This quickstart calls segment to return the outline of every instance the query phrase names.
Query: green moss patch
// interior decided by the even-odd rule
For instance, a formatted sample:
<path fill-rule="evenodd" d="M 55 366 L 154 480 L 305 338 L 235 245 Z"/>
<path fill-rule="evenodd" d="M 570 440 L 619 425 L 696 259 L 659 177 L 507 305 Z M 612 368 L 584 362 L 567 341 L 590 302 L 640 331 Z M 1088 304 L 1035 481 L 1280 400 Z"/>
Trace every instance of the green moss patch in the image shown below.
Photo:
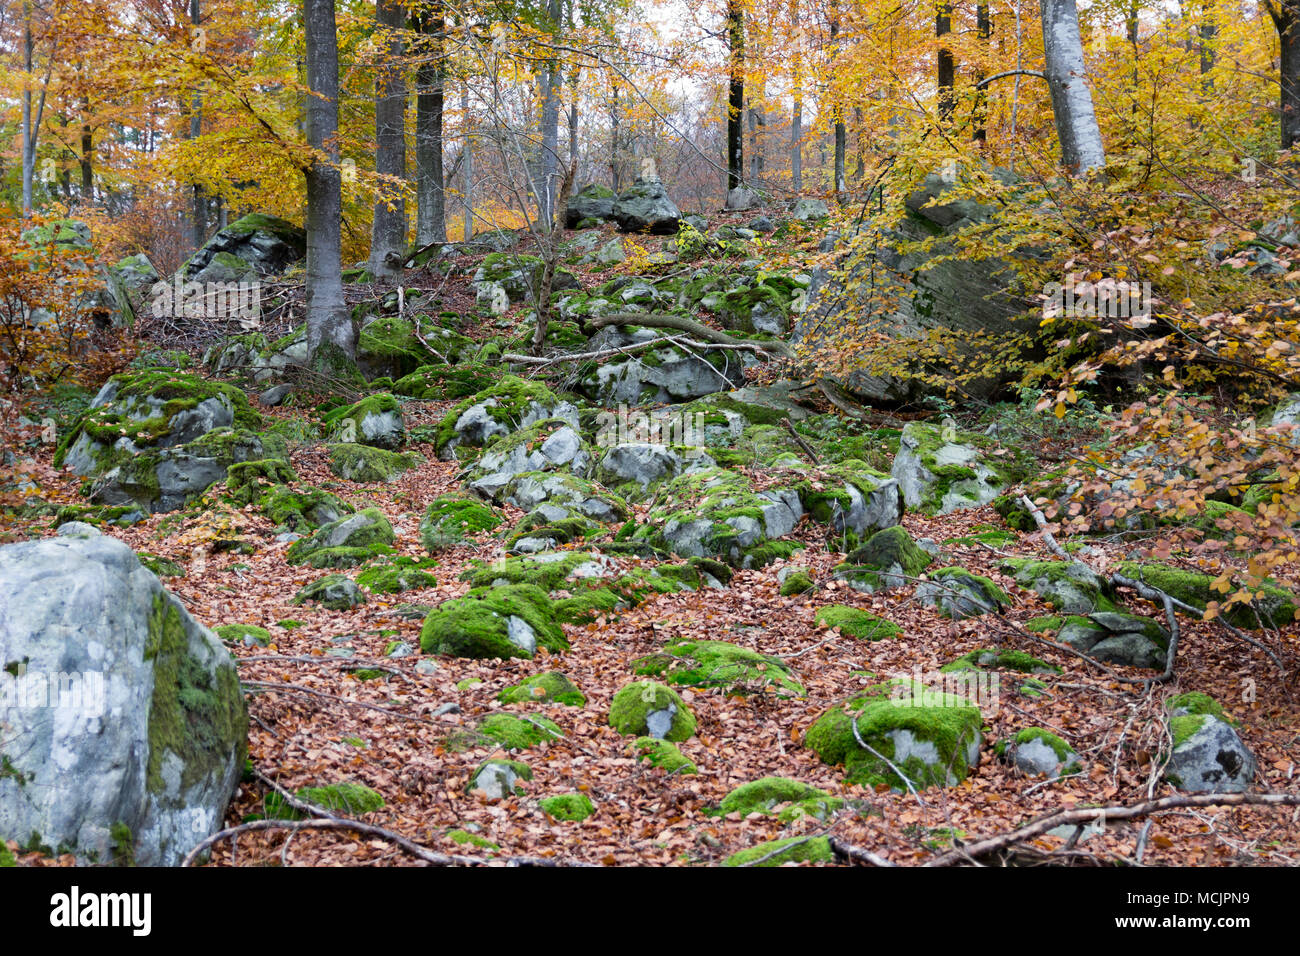
<path fill-rule="evenodd" d="M 642 736 L 633 741 L 632 749 L 638 760 L 644 761 L 671 774 L 689 775 L 698 773 L 695 764 L 685 757 L 675 743 L 646 736 Z"/>
<path fill-rule="evenodd" d="M 531 585 L 511 585 L 473 590 L 465 597 L 445 602 L 427 614 L 421 632 L 421 648 L 426 653 L 471 658 L 531 658 L 535 651 L 527 646 L 519 623 L 511 623 L 512 618 L 526 625 L 537 645 L 554 652 L 568 650 L 569 644 L 555 618 L 553 605 L 545 592 Z"/>
<path fill-rule="evenodd" d="M 814 837 L 794 837 L 760 844 L 732 855 L 724 861 L 723 866 L 730 867 L 756 866 L 761 867 L 780 866 L 786 863 L 833 863 L 835 859 L 827 836 Z"/>
<path fill-rule="evenodd" d="M 576 707 L 584 707 L 586 698 L 572 681 L 564 674 L 552 671 L 534 675 L 519 683 L 503 689 L 496 698 L 503 703 L 559 703 Z"/>
<path fill-rule="evenodd" d="M 832 605 L 824 607 L 817 611 L 814 620 L 821 627 L 838 629 L 843 633 L 860 640 L 873 641 L 902 637 L 903 630 L 894 623 L 863 610 L 841 605 Z"/>
<path fill-rule="evenodd" d="M 686 641 L 669 644 L 661 651 L 633 662 L 634 674 L 660 677 L 674 685 L 705 689 L 717 689 L 736 694 L 771 693 L 779 697 L 803 697 L 807 692 L 781 659 L 722 641 Z"/>
<path fill-rule="evenodd" d="M 539 807 L 552 819 L 565 822 L 577 822 L 587 819 L 595 812 L 595 807 L 589 797 L 582 793 L 570 793 L 543 798 L 539 800 Z"/>
<path fill-rule="evenodd" d="M 642 681 L 624 686 L 612 698 L 608 723 L 623 735 L 652 736 L 673 742 L 679 742 L 694 736 L 696 719 L 677 692 L 666 686 L 652 681 Z M 669 726 L 652 727 L 659 720 Z"/>

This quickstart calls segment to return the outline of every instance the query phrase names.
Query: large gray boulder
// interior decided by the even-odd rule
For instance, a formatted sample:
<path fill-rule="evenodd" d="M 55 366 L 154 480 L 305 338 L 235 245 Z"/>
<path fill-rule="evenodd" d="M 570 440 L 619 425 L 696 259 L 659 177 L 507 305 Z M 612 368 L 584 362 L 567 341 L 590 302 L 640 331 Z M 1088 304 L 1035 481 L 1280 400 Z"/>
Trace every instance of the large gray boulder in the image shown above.
<path fill-rule="evenodd" d="M 620 229 L 626 232 L 640 232 L 647 231 L 653 234 L 676 234 L 681 218 L 680 210 L 669 197 L 666 189 L 661 181 L 637 179 L 630 188 L 619 195 L 613 206 L 612 217 L 617 223 Z"/>
<path fill-rule="evenodd" d="M 181 267 L 180 277 L 186 282 L 225 282 L 254 281 L 261 277 L 281 274 L 291 265 L 305 257 L 307 237 L 302 229 L 277 217 L 250 213 L 218 232 Z"/>
<path fill-rule="evenodd" d="M 139 865 L 176 865 L 195 844 L 219 829 L 245 763 L 248 718 L 234 663 L 212 631 L 198 624 L 124 543 L 76 524 L 56 538 L 0 546 L 0 681 L 0 746 L 5 772 L 0 774 L 0 836 L 73 852 L 84 863 L 134 860 Z"/>
<path fill-rule="evenodd" d="M 1253 782 L 1257 762 L 1232 726 L 1224 720 L 1211 714 L 1190 714 L 1171 718 L 1171 727 L 1174 745 L 1166 769 L 1166 778 L 1185 792 L 1245 792 Z"/>
<path fill-rule="evenodd" d="M 603 361 L 580 381 L 579 388 L 586 395 L 603 404 L 612 406 L 621 403 L 632 405 L 680 402 L 719 392 L 730 391 L 745 384 L 745 369 L 755 362 L 751 354 L 729 350 L 706 351 L 693 354 L 665 341 L 662 347 L 646 348 L 624 359 Z M 663 330 L 629 326 L 606 326 L 590 339 L 587 346 L 589 350 L 620 349 L 643 345 L 671 334 Z"/>
<path fill-rule="evenodd" d="M 584 220 L 591 219 L 604 221 L 612 218 L 614 204 L 618 194 L 607 187 L 596 184 L 589 184 L 569 199 L 565 216 L 565 228 L 574 229 Z"/>

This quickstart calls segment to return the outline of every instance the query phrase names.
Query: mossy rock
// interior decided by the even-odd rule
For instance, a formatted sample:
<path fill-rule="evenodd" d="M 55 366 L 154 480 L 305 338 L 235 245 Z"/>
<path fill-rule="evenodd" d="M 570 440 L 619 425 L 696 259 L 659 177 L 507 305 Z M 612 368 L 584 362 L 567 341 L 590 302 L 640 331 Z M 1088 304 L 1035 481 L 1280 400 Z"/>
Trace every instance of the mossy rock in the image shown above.
<path fill-rule="evenodd" d="M 298 606 L 312 601 L 329 610 L 348 610 L 366 602 L 365 597 L 351 580 L 344 575 L 332 574 L 321 578 L 306 585 L 297 592 L 292 603 Z"/>
<path fill-rule="evenodd" d="M 535 585 L 545 591 L 552 591 L 565 585 L 576 573 L 586 580 L 592 579 L 584 574 L 582 569 L 590 569 L 596 577 L 595 572 L 602 570 L 597 554 L 586 552 L 547 552 L 538 554 L 513 557 L 488 563 L 474 561 L 460 576 L 460 580 L 467 581 L 477 588 L 503 583 Z"/>
<path fill-rule="evenodd" d="M 915 579 L 932 563 L 932 557 L 918 546 L 902 526 L 893 526 L 876 532 L 860 547 L 846 555 L 847 564 L 900 574 Z"/>
<path fill-rule="evenodd" d="M 393 481 L 402 473 L 418 466 L 424 460 L 418 455 L 410 452 L 400 453 L 354 443 L 336 443 L 328 446 L 329 456 L 329 469 L 332 474 L 349 481 L 364 483 Z"/>
<path fill-rule="evenodd" d="M 940 672 L 953 672 L 974 669 L 986 669 L 1006 670 L 1043 675 L 1061 673 L 1061 668 L 1050 664 L 1021 651 L 1007 650 L 976 649 L 943 666 Z"/>
<path fill-rule="evenodd" d="M 595 807 L 589 797 L 582 793 L 571 793 L 546 797 L 539 800 L 539 807 L 552 819 L 564 822 L 579 822 L 588 818 L 595 812 Z"/>
<path fill-rule="evenodd" d="M 497 700 L 503 703 L 559 703 L 579 708 L 585 706 L 586 699 L 575 684 L 565 675 L 559 672 L 551 671 L 534 675 L 519 683 L 503 689 L 498 695 Z"/>
<path fill-rule="evenodd" d="M 1226 714 L 1221 704 L 1211 696 L 1201 692 L 1188 692 L 1167 698 L 1164 705 L 1166 711 L 1172 716 L 1201 715 L 1209 715 L 1231 724 L 1235 723 Z"/>
<path fill-rule="evenodd" d="M 1011 604 L 1010 598 L 1002 588 L 990 579 L 958 567 L 948 567 L 929 572 L 927 581 L 922 582 L 916 589 L 916 598 L 923 604 L 936 607 L 941 615 L 956 620 L 988 613 L 999 612 Z"/>
<path fill-rule="evenodd" d="M 320 527 L 309 537 L 300 539 L 292 543 L 286 553 L 286 561 L 291 564 L 308 563 L 315 567 L 343 567 L 354 566 L 377 556 L 389 553 L 396 539 L 391 523 L 379 509 L 371 507 Z"/>
<path fill-rule="evenodd" d="M 1123 562 L 1116 569 L 1121 575 L 1144 582 L 1195 608 L 1203 610 L 1210 601 L 1223 601 L 1227 596 L 1211 588 L 1214 576 L 1151 563 Z M 1223 615 L 1228 622 L 1239 628 L 1248 629 L 1289 624 L 1297 618 L 1297 599 L 1294 595 L 1275 585 L 1266 583 L 1261 587 L 1252 588 L 1255 599 L 1246 604 L 1233 604 Z"/>
<path fill-rule="evenodd" d="M 1020 730 L 1009 742 L 1001 742 L 996 749 L 999 755 L 1011 758 L 1022 771 L 1031 774 L 1047 775 L 1053 778 L 1080 772 L 1083 768 L 1078 756 L 1065 740 L 1048 730 L 1038 727 L 1031 727 Z"/>
<path fill-rule="evenodd" d="M 169 559 L 141 552 L 138 556 L 142 565 L 150 570 L 159 578 L 170 577 L 186 577 L 186 571 L 181 565 Z"/>
<path fill-rule="evenodd" d="M 237 462 L 227 468 L 226 486 L 229 497 L 240 504 L 249 505 L 261 499 L 274 487 L 288 484 L 298 480 L 298 475 L 287 461 L 276 459 L 264 459 L 255 461 Z"/>
<path fill-rule="evenodd" d="M 813 591 L 817 587 L 808 572 L 800 570 L 789 574 L 781 585 L 779 590 L 780 596 L 795 596 Z"/>
<path fill-rule="evenodd" d="M 616 693 L 611 701 L 609 724 L 621 734 L 651 737 L 676 742 L 688 739 L 695 734 L 696 719 L 677 692 L 666 686 L 652 681 L 640 681 L 625 686 Z"/>
<path fill-rule="evenodd" d="M 484 364 L 473 363 L 464 365 L 449 366 L 443 365 L 425 365 L 393 382 L 392 390 L 395 394 L 423 400 L 436 400 L 459 399 L 470 396 L 490 387 L 500 374 L 498 370 Z M 436 440 L 436 432 L 428 435 L 412 433 L 412 440 Z"/>
<path fill-rule="evenodd" d="M 402 447 L 406 439 L 405 421 L 400 403 L 390 394 L 380 393 L 366 396 L 356 403 L 332 410 L 323 417 L 329 441 L 337 443 L 352 443 L 394 451 Z"/>
<path fill-rule="evenodd" d="M 443 495 L 431 500 L 419 525 L 420 540 L 424 548 L 431 553 L 468 542 L 471 536 L 492 531 L 501 525 L 503 519 L 490 507 L 477 500 L 455 495 Z"/>
<path fill-rule="evenodd" d="M 977 763 L 983 722 L 979 709 L 964 698 L 936 692 L 908 679 L 895 679 L 867 689 L 822 714 L 806 732 L 805 743 L 827 764 L 844 764 L 848 782 L 905 789 L 909 781 L 917 790 L 932 786 L 950 786 L 962 781 Z M 858 744 L 858 736 L 876 754 Z M 907 777 L 907 783 L 899 776 L 898 769 Z"/>
<path fill-rule="evenodd" d="M 671 774 L 691 775 L 698 772 L 695 764 L 685 757 L 675 743 L 643 735 L 632 742 L 632 749 L 638 760 L 644 761 Z"/>
<path fill-rule="evenodd" d="M 703 689 L 718 689 L 732 694 L 771 693 L 778 697 L 803 697 L 807 693 L 782 659 L 722 641 L 686 641 L 669 644 L 661 652 L 633 661 L 633 672 L 638 675 L 657 676 L 675 685 Z"/>
<path fill-rule="evenodd" d="M 469 658 L 532 658 L 540 645 L 553 653 L 570 648 L 561 628 L 555 621 L 553 605 L 544 591 L 532 585 L 510 585 L 499 587 L 474 589 L 465 597 L 444 602 L 427 615 L 421 631 L 421 649 L 426 653 Z"/>
<path fill-rule="evenodd" d="M 435 451 L 443 459 L 451 458 L 454 451 L 461 447 L 484 447 L 496 439 L 541 420 L 553 417 L 565 404 L 545 385 L 507 374 L 502 376 L 491 386 L 463 400 L 448 411 L 442 420 L 434 437 Z"/>
<path fill-rule="evenodd" d="M 1111 596 L 1109 584 L 1089 567 L 1078 562 L 1011 558 L 1001 562 L 1001 568 L 1012 575 L 1018 584 L 1036 593 L 1055 608 L 1067 614 L 1085 614 L 1097 611 L 1109 612 L 1119 610 Z"/>
<path fill-rule="evenodd" d="M 490 758 L 479 765 L 471 775 L 465 787 L 465 793 L 470 794 L 476 790 L 483 790 L 490 799 L 501 799 L 511 795 L 522 795 L 526 792 L 523 787 L 517 784 L 518 780 L 531 781 L 534 777 L 531 769 L 525 762 L 498 758 Z"/>
<path fill-rule="evenodd" d="M 838 629 L 843 633 L 860 640 L 873 641 L 902 637 L 903 630 L 892 622 L 860 609 L 839 605 L 829 605 L 818 610 L 814 619 L 819 626 Z"/>
<path fill-rule="evenodd" d="M 726 867 L 737 867 L 752 866 L 763 867 L 780 866 L 786 863 L 832 863 L 836 861 L 827 836 L 812 837 L 795 837 L 763 843 L 731 855 L 722 864 Z"/>
<path fill-rule="evenodd" d="M 508 750 L 525 750 L 547 743 L 563 739 L 563 734 L 554 722 L 544 717 L 531 716 L 526 719 L 522 716 L 505 713 L 496 713 L 485 718 L 475 727 L 476 733 L 493 741 Z"/>
<path fill-rule="evenodd" d="M 223 641 L 246 646 L 254 645 L 264 647 L 268 646 L 272 641 L 270 633 L 265 629 L 257 626 L 241 624 L 232 624 L 215 627 L 214 631 Z"/>
<path fill-rule="evenodd" d="M 437 586 L 437 579 L 422 569 L 437 565 L 434 561 L 417 562 L 410 558 L 400 557 L 391 564 L 366 569 L 357 576 L 357 584 L 373 593 L 391 594 L 411 590 Z"/>
<path fill-rule="evenodd" d="M 769 776 L 742 785 L 732 790 L 719 804 L 718 811 L 724 814 L 739 813 L 743 816 L 755 813 L 771 814 L 781 805 L 831 799 L 831 794 L 802 782 L 781 777 Z"/>
<path fill-rule="evenodd" d="M 264 494 L 257 505 L 271 522 L 295 532 L 304 533 L 339 520 L 355 511 L 353 507 L 331 493 L 315 487 L 309 487 L 296 490 L 278 487 Z"/>
<path fill-rule="evenodd" d="M 353 817 L 377 811 L 386 805 L 381 794 L 365 785 L 353 782 L 342 782 L 328 785 L 301 788 L 296 793 L 297 798 L 320 808 L 346 816 Z M 304 818 L 304 814 L 292 806 L 277 792 L 271 792 L 264 800 L 266 818 L 296 820 Z"/>

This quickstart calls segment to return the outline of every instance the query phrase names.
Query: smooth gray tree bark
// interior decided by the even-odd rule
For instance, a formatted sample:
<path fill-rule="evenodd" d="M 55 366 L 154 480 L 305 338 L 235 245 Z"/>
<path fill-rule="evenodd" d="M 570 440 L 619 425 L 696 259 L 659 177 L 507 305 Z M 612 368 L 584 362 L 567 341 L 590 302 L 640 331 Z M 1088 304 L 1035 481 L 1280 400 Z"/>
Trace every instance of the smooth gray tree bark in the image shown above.
<path fill-rule="evenodd" d="M 355 360 L 356 335 L 343 295 L 341 268 L 341 174 L 337 147 L 339 74 L 334 0 L 304 0 L 307 83 L 312 95 L 306 99 L 307 142 L 317 153 L 305 171 L 307 204 L 306 221 L 306 318 L 310 368 L 328 375 L 347 374 Z"/>
<path fill-rule="evenodd" d="M 1075 0 L 1042 0 L 1041 10 L 1045 58 L 1045 71 L 1050 91 L 1063 166 L 1073 175 L 1082 175 L 1105 164 L 1105 152 L 1088 83 Z"/>
<path fill-rule="evenodd" d="M 405 126 L 407 90 L 402 65 L 404 45 L 399 32 L 405 21 L 405 12 L 399 0 L 379 0 L 376 9 L 376 23 L 381 35 L 385 37 L 383 57 L 377 68 L 375 105 L 376 173 L 404 181 L 406 173 L 406 151 Z M 369 271 L 376 280 L 390 282 L 400 279 L 406 247 L 407 217 L 404 198 L 394 193 L 392 185 L 383 185 L 374 208 L 369 265 Z"/>
<path fill-rule="evenodd" d="M 425 38 L 417 71 L 416 128 L 415 132 L 417 179 L 417 245 L 422 246 L 446 239 L 446 207 L 443 153 L 444 143 L 445 67 L 443 60 L 446 25 L 445 12 L 440 3 L 421 23 L 420 29 Z"/>

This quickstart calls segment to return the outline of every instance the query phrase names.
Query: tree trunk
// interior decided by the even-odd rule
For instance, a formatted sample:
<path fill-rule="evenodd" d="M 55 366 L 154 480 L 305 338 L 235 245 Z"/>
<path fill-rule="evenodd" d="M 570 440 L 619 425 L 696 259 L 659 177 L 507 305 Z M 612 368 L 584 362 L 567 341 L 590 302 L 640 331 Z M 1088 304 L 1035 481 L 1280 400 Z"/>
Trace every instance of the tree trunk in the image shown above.
<path fill-rule="evenodd" d="M 739 0 L 727 0 L 727 30 L 729 50 L 729 90 L 727 124 L 727 192 L 741 187 L 744 175 L 743 158 L 744 64 L 744 34 L 743 9 Z"/>
<path fill-rule="evenodd" d="M 938 110 L 941 124 L 946 126 L 950 123 L 954 107 L 955 61 L 952 51 L 946 46 L 941 46 L 938 51 L 937 61 Z M 950 4 L 945 4 L 940 7 L 936 17 L 936 37 L 943 38 L 951 33 L 951 20 L 952 8 Z"/>
<path fill-rule="evenodd" d="M 558 137 L 562 75 L 557 55 L 552 53 L 544 66 L 540 79 L 541 91 L 541 151 L 538 180 L 535 184 L 539 226 L 542 232 L 549 233 L 554 226 L 558 168 Z M 552 40 L 558 41 L 563 13 L 562 0 L 548 0 L 547 9 L 548 25 Z"/>
<path fill-rule="evenodd" d="M 1282 149 L 1288 149 L 1300 144 L 1300 0 L 1269 0 L 1268 9 L 1278 31 L 1280 40 L 1280 136 Z"/>
<path fill-rule="evenodd" d="M 399 0 L 379 0 L 376 9 L 376 22 L 379 34 L 384 38 L 384 54 L 377 70 L 375 104 L 375 172 L 401 181 L 406 177 L 405 123 L 407 91 L 402 67 L 403 43 L 398 31 L 405 25 L 405 12 Z M 394 185 L 381 184 L 373 215 L 369 271 L 375 280 L 387 282 L 399 281 L 402 273 L 408 223 L 404 199 L 393 193 Z M 441 186 L 441 171 L 439 167 L 436 182 Z M 421 219 L 425 211 L 421 203 Z M 420 99 L 425 95 L 421 87 Z"/>
<path fill-rule="evenodd" d="M 329 375 L 345 375 L 354 367 L 356 334 L 344 299 L 341 272 L 341 179 L 337 150 L 339 74 L 334 0 L 304 0 L 307 82 L 312 95 L 306 99 L 307 142 L 317 152 L 305 172 L 307 204 L 306 318 L 310 367 Z"/>
<path fill-rule="evenodd" d="M 191 244 L 194 249 L 200 249 L 206 240 L 207 223 L 206 210 L 207 205 L 202 184 L 194 183 L 191 192 Z M 189 128 L 189 140 L 196 140 L 201 136 L 202 126 L 202 95 L 197 89 L 192 98 Z M 201 23 L 201 7 L 200 0 L 190 0 L 190 24 L 197 28 Z"/>
<path fill-rule="evenodd" d="M 986 75 L 982 67 L 976 73 L 977 90 L 976 95 L 973 139 L 981 144 L 986 142 L 987 134 L 986 128 L 988 112 L 987 92 L 977 85 L 984 80 Z M 979 2 L 976 9 L 977 38 L 981 41 L 982 53 L 988 53 L 992 27 L 992 21 L 988 2 Z"/>
<path fill-rule="evenodd" d="M 462 166 L 463 186 L 462 191 L 464 210 L 464 242 L 472 240 L 474 233 L 474 217 L 473 200 L 474 182 L 472 141 L 470 132 L 469 87 L 467 83 L 462 86 L 461 101 L 464 129 L 464 140 L 462 148 Z"/>
<path fill-rule="evenodd" d="M 834 189 L 837 200 L 843 203 L 847 192 L 845 165 L 846 159 L 847 133 L 844 121 L 842 105 L 836 96 L 832 101 L 832 112 L 834 123 L 834 143 L 833 166 Z M 840 29 L 838 0 L 831 0 L 829 32 L 831 42 L 832 62 L 838 60 L 837 42 Z"/>
<path fill-rule="evenodd" d="M 1046 75 L 1051 96 L 1056 128 L 1061 148 L 1062 165 L 1073 175 L 1080 175 L 1105 164 L 1105 153 L 1087 80 L 1075 0 L 1042 0 L 1042 24 Z"/>
<path fill-rule="evenodd" d="M 417 245 L 422 246 L 446 239 L 446 204 L 444 159 L 445 67 L 444 63 L 446 22 L 445 12 L 440 5 L 420 25 L 421 32 L 427 39 L 422 43 L 416 77 L 417 90 L 415 140 L 417 188 Z"/>
<path fill-rule="evenodd" d="M 794 31 L 794 48 L 792 52 L 792 94 L 793 100 L 790 137 L 790 156 L 792 189 L 797 195 L 802 189 L 802 147 L 803 93 L 802 84 L 803 62 L 803 39 L 800 21 L 799 0 L 791 0 L 791 18 Z"/>

